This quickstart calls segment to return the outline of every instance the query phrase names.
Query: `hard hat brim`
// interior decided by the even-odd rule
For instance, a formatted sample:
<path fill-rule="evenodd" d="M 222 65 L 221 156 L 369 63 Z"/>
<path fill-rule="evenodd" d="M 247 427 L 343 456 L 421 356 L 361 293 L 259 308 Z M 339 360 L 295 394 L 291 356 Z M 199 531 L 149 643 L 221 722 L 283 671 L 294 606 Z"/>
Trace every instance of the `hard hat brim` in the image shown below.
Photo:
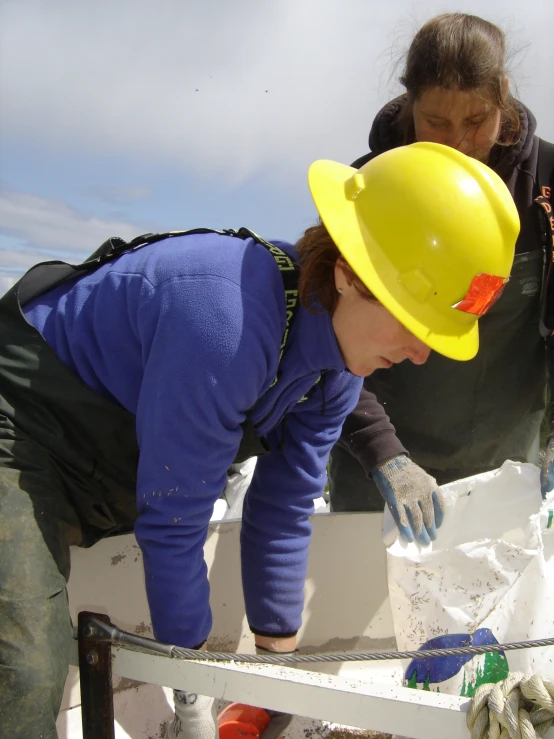
<path fill-rule="evenodd" d="M 353 168 L 333 161 L 319 160 L 311 165 L 308 175 L 309 185 L 313 200 L 324 224 L 337 247 L 348 264 L 380 303 L 406 328 L 430 348 L 447 357 L 457 360 L 470 360 L 478 353 L 479 335 L 477 321 L 460 322 L 455 320 L 441 331 L 426 325 L 403 306 L 387 286 L 379 266 L 380 247 L 375 243 L 372 249 L 371 234 L 362 229 L 357 213 L 355 199 L 347 196 L 345 185 L 357 171 Z"/>

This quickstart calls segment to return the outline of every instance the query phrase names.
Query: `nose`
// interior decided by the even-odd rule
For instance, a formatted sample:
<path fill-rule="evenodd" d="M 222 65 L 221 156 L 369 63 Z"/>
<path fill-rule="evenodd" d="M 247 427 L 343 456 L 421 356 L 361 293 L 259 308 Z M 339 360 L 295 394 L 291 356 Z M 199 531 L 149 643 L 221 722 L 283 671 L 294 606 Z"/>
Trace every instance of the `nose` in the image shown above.
<path fill-rule="evenodd" d="M 467 128 L 460 128 L 451 142 L 451 147 L 467 155 L 472 151 L 472 142 Z"/>
<path fill-rule="evenodd" d="M 407 357 L 410 361 L 417 365 L 421 365 L 425 363 L 429 357 L 431 349 L 421 341 L 417 340 L 417 343 L 414 343 L 406 348 Z"/>

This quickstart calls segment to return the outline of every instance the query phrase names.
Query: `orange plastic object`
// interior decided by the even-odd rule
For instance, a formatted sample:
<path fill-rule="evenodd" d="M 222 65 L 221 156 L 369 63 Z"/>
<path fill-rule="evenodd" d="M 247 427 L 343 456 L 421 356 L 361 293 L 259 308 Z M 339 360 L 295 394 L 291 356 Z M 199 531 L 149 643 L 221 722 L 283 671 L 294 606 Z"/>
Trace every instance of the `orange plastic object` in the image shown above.
<path fill-rule="evenodd" d="M 222 711 L 218 718 L 219 735 L 220 739 L 258 739 L 260 734 L 270 721 L 270 717 L 265 710 L 255 707 L 238 703 L 232 703 Z"/>
<path fill-rule="evenodd" d="M 468 292 L 465 298 L 453 307 L 459 310 L 479 316 L 483 316 L 501 295 L 508 280 L 507 278 L 482 273 L 473 278 Z"/>

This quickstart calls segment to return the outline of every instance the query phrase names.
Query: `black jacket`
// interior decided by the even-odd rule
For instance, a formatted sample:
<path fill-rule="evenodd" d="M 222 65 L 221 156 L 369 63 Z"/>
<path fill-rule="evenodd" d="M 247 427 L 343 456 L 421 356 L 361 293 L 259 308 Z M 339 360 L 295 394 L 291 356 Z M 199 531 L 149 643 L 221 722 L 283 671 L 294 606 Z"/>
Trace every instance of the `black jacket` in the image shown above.
<path fill-rule="evenodd" d="M 532 202 L 538 194 L 536 178 L 539 139 L 535 136 L 536 122 L 531 112 L 518 102 L 521 125 L 521 137 L 516 144 L 509 146 L 495 145 L 490 153 L 489 166 L 503 179 L 514 198 L 521 222 L 521 229 L 516 246 L 516 255 L 543 249 L 543 235 L 541 231 L 537 205 Z M 345 422 L 339 444 L 357 458 L 368 475 L 376 464 L 400 453 L 406 453 L 406 449 L 396 435 L 393 423 L 398 421 L 394 416 L 391 422 L 378 398 L 383 399 L 381 377 L 390 370 L 381 370 L 365 380 L 358 406 Z M 404 143 L 404 135 L 399 124 L 399 115 L 406 100 L 406 96 L 400 96 L 389 103 L 379 112 L 374 121 L 369 136 L 369 144 L 371 151 L 354 162 L 352 166 L 358 168 L 375 156 Z M 395 388 L 393 378 L 389 383 L 388 391 Z M 482 469 L 490 468 L 490 464 L 483 460 Z M 410 368 L 403 368 L 405 382 L 407 369 L 409 378 Z M 425 466 L 425 462 L 415 456 L 415 461 Z M 412 426 L 416 430 L 418 421 L 414 418 Z M 425 372 L 425 367 L 414 368 L 419 372 Z M 478 470 L 470 469 L 466 474 L 472 474 Z M 507 356 L 505 362 L 511 362 L 511 358 Z M 433 444 L 432 434 L 428 444 Z M 429 397 L 428 402 L 432 405 L 433 399 Z M 536 406 L 536 397 L 531 405 Z M 501 432 L 498 428 L 493 434 Z"/>

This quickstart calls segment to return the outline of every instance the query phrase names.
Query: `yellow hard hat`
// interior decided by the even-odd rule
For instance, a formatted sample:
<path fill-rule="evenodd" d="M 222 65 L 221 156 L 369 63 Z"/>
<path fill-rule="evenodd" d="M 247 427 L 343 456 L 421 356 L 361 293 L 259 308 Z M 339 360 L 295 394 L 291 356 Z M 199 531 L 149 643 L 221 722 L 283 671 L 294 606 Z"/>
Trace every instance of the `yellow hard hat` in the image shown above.
<path fill-rule="evenodd" d="M 395 148 L 376 157 L 358 170 L 336 162 L 319 159 L 309 169 L 309 186 L 319 214 L 331 237 L 350 266 L 375 297 L 410 331 L 432 349 L 452 359 L 467 360 L 475 357 L 479 345 L 477 320 L 496 299 L 510 274 L 519 227 L 519 217 L 511 195 L 502 180 L 487 166 L 447 146 L 419 141 L 412 145 Z"/>

